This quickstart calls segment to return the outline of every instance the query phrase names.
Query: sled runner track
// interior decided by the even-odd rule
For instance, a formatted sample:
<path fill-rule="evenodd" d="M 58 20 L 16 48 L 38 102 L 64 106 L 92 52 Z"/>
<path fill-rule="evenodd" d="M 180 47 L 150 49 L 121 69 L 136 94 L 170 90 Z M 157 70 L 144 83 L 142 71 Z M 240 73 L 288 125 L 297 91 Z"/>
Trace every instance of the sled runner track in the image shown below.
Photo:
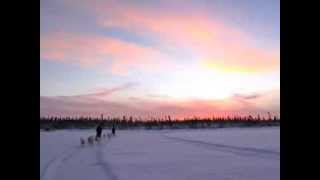
<path fill-rule="evenodd" d="M 48 171 L 48 170 L 50 166 L 51 165 L 57 160 L 59 156 L 55 156 L 57 157 L 52 158 L 45 166 L 43 171 L 42 171 L 40 175 L 40 179 L 42 180 L 46 179 L 44 177 Z"/>
<path fill-rule="evenodd" d="M 275 151 L 262 149 L 257 148 L 245 147 L 241 147 L 228 145 L 211 143 L 201 141 L 186 139 L 176 137 L 172 137 L 168 136 L 165 135 L 165 137 L 173 140 L 183 142 L 192 144 L 200 146 L 208 149 L 225 152 L 229 152 L 237 155 L 250 156 L 264 157 L 271 158 L 279 159 L 280 157 L 280 153 Z"/>
<path fill-rule="evenodd" d="M 83 147 L 78 146 L 71 152 L 67 154 L 69 155 L 64 156 L 62 160 L 62 162 L 66 162 L 67 161 L 77 154 L 81 151 L 81 149 L 85 148 Z"/>
<path fill-rule="evenodd" d="M 118 180 L 118 178 L 114 173 L 111 168 L 109 163 L 103 158 L 103 155 L 102 148 L 106 146 L 104 145 L 109 143 L 107 143 L 103 144 L 99 144 L 96 148 L 97 149 L 96 152 L 96 156 L 98 163 L 97 161 L 97 165 L 99 165 L 103 171 L 104 174 L 106 175 L 107 179 L 114 180 Z M 111 137 L 109 141 L 110 143 L 111 138 L 112 139 Z"/>
<path fill-rule="evenodd" d="M 56 156 L 52 159 L 46 165 L 40 176 L 40 179 L 43 180 L 50 180 L 57 170 L 60 167 L 61 163 L 65 162 L 71 158 L 72 157 L 79 152 L 80 152 L 81 148 L 82 147 L 78 146 L 71 149 L 71 150 L 69 149 L 63 152 L 59 155 Z"/>

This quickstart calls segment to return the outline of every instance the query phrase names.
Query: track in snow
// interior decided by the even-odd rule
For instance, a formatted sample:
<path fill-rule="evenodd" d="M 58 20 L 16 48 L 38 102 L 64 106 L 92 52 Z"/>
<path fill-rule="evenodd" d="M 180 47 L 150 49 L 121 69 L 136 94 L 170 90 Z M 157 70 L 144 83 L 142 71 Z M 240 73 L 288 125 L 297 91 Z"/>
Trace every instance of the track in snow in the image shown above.
<path fill-rule="evenodd" d="M 97 148 L 96 146 L 96 150 L 95 154 L 96 152 L 97 165 L 99 165 L 103 171 L 105 175 L 108 180 L 110 179 L 111 180 L 118 180 L 118 178 L 113 172 L 109 163 L 105 160 L 104 155 L 102 150 L 102 146 L 103 148 L 105 144 L 104 143 L 102 144 L 98 144 Z"/>
<path fill-rule="evenodd" d="M 275 151 L 263 149 L 246 147 L 241 147 L 228 145 L 212 143 L 201 141 L 187 139 L 175 137 L 171 137 L 166 135 L 163 137 L 177 141 L 191 144 L 195 145 L 212 150 L 225 152 L 229 152 L 237 155 L 248 156 L 253 156 L 267 158 L 271 158 L 280 159 L 280 153 Z"/>
<path fill-rule="evenodd" d="M 96 157 L 98 162 L 97 165 L 101 166 L 105 175 L 106 175 L 107 179 L 116 180 L 117 180 L 117 178 L 112 172 L 107 162 L 104 160 L 101 148 L 105 146 L 104 145 L 108 143 L 109 142 L 100 142 L 100 144 L 81 146 L 80 145 L 65 151 L 59 155 L 53 158 L 46 164 L 44 169 L 41 173 L 40 178 L 42 180 L 49 180 L 54 179 L 54 178 L 61 168 L 63 168 L 63 164 L 69 161 L 73 161 L 71 160 L 76 157 L 80 152 L 85 150 L 90 151 L 91 151 L 96 148 Z"/>
<path fill-rule="evenodd" d="M 47 163 L 43 171 L 40 176 L 40 179 L 43 180 L 48 180 L 52 179 L 54 175 L 55 175 L 57 170 L 63 165 L 61 164 L 65 162 L 68 160 L 78 153 L 82 150 L 82 147 L 79 146 L 75 147 L 70 150 L 68 150 L 64 152 L 60 155 L 57 156 L 49 161 L 48 165 Z"/>

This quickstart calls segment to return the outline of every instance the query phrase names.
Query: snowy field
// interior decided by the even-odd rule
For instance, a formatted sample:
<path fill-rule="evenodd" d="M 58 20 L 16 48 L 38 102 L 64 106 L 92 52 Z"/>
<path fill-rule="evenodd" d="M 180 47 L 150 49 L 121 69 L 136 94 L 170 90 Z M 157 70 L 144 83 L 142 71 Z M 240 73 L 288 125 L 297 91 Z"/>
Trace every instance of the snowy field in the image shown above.
<path fill-rule="evenodd" d="M 148 180 L 276 180 L 280 179 L 280 128 L 276 127 L 270 128 L 240 128 L 184 130 L 118 130 L 116 136 L 109 139 L 104 139 L 100 144 L 96 144 L 92 146 L 87 145 L 80 147 L 80 137 L 87 137 L 94 134 L 95 130 L 63 130 L 48 132 L 40 132 L 40 179 L 45 180 Z M 105 129 L 103 133 L 108 133 L 111 131 Z"/>

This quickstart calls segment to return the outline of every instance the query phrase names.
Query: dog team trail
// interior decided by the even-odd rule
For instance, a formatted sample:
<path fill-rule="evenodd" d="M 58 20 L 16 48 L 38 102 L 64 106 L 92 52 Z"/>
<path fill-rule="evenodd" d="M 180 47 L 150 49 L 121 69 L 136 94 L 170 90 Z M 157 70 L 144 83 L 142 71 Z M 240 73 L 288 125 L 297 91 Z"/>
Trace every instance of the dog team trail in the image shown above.
<path fill-rule="evenodd" d="M 235 179 L 240 180 L 258 180 L 280 179 L 280 142 L 278 139 L 279 128 L 267 128 L 263 129 L 241 129 L 219 130 L 163 130 L 159 131 L 153 130 L 118 130 L 116 136 L 104 139 L 99 143 L 92 145 L 86 144 L 83 148 L 80 144 L 80 137 L 88 137 L 93 131 L 84 130 L 40 132 L 41 137 L 40 156 L 40 179 L 45 180 L 129 180 L 137 179 L 142 180 L 165 180 L 222 179 L 231 180 Z"/>
<path fill-rule="evenodd" d="M 80 142 L 73 142 L 75 146 L 72 146 L 57 155 L 50 160 L 45 166 L 42 171 L 40 175 L 40 179 L 44 180 L 67 179 L 96 179 L 94 178 L 102 179 L 116 179 L 110 170 L 109 172 L 107 163 L 104 159 L 104 155 L 103 154 L 107 144 L 111 142 L 113 137 L 111 138 L 103 138 L 100 142 L 96 142 L 92 145 L 87 143 L 87 141 L 85 145 L 81 145 Z"/>

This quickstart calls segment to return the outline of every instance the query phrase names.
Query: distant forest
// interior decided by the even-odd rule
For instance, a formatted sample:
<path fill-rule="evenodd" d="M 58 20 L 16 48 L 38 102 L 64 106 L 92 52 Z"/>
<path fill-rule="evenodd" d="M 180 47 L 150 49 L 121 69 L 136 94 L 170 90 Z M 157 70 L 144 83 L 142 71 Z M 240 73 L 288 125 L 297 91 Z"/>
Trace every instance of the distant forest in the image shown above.
<path fill-rule="evenodd" d="M 166 129 L 181 129 L 190 128 L 194 129 L 199 128 L 213 128 L 236 127 L 241 127 L 264 126 L 280 126 L 280 118 L 273 116 L 275 117 L 262 118 L 259 116 L 256 117 L 248 116 L 221 117 L 203 118 L 196 117 L 190 118 L 186 118 L 182 120 L 175 119 L 171 119 L 171 117 L 167 116 L 163 119 L 150 118 L 149 120 L 143 120 L 139 118 L 128 117 L 124 116 L 121 118 L 104 118 L 103 115 L 99 118 L 85 117 L 40 117 L 40 129 L 46 130 L 61 129 L 80 129 L 95 128 L 99 123 L 103 123 L 104 128 L 111 128 L 114 124 L 117 129 L 159 129 L 157 130 Z"/>

